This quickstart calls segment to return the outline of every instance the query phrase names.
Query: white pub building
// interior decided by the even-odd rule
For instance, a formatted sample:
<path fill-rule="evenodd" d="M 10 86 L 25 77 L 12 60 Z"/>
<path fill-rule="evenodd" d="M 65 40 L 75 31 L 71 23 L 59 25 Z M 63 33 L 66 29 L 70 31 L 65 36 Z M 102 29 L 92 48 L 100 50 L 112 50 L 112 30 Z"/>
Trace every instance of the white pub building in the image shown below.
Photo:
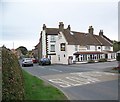
<path fill-rule="evenodd" d="M 38 54 L 39 56 L 38 58 L 48 57 L 51 61 L 51 63 L 68 64 L 83 62 L 87 62 L 90 60 L 98 61 L 99 59 L 103 59 L 112 60 L 116 59 L 116 53 L 113 52 L 113 45 L 112 41 L 103 34 L 103 30 L 100 30 L 99 35 L 94 34 L 94 30 L 92 26 L 90 26 L 87 33 L 74 31 L 71 31 L 71 28 L 69 24 L 65 30 L 63 22 L 60 22 L 58 28 L 47 28 L 45 24 L 43 24 L 43 29 L 41 32 L 40 37 L 39 44 L 37 44 L 37 46 L 39 50 Z"/>

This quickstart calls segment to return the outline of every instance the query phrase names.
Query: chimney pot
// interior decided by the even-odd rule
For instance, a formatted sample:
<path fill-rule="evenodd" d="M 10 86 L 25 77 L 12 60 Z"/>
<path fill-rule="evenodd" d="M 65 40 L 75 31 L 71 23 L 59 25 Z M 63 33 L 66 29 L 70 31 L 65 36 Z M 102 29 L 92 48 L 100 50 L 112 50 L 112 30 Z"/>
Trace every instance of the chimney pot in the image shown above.
<path fill-rule="evenodd" d="M 91 26 L 89 26 L 88 33 L 93 34 L 94 32 L 94 28 Z"/>
<path fill-rule="evenodd" d="M 46 28 L 46 25 L 44 23 L 43 25 L 43 30 L 47 29 Z"/>
<path fill-rule="evenodd" d="M 71 30 L 71 28 L 69 24 L 67 29 L 70 30 Z"/>
<path fill-rule="evenodd" d="M 99 35 L 99 36 L 103 36 L 103 30 L 100 30 Z"/>
<path fill-rule="evenodd" d="M 64 26 L 63 22 L 59 22 L 59 29 L 61 32 L 64 28 Z"/>

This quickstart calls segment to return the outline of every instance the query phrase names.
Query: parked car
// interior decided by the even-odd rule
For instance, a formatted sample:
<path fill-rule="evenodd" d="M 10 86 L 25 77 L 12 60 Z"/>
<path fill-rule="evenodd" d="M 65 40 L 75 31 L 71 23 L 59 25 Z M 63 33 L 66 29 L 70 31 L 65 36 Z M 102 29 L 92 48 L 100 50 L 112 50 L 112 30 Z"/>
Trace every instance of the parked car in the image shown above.
<path fill-rule="evenodd" d="M 33 62 L 31 58 L 23 58 L 22 63 L 22 65 L 23 67 L 28 66 L 33 66 Z"/>
<path fill-rule="evenodd" d="M 51 62 L 49 58 L 43 58 L 39 60 L 39 65 L 51 65 Z"/>
<path fill-rule="evenodd" d="M 38 60 L 36 58 L 32 58 L 33 63 L 38 63 Z"/>

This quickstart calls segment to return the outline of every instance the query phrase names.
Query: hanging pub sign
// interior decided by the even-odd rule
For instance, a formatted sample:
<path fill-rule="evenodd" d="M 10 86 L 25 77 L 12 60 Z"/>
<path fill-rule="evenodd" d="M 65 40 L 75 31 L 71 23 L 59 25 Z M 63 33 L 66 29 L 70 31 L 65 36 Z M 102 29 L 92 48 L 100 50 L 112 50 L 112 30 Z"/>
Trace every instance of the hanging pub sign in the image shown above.
<path fill-rule="evenodd" d="M 65 51 L 65 43 L 61 43 L 60 45 L 61 51 Z"/>

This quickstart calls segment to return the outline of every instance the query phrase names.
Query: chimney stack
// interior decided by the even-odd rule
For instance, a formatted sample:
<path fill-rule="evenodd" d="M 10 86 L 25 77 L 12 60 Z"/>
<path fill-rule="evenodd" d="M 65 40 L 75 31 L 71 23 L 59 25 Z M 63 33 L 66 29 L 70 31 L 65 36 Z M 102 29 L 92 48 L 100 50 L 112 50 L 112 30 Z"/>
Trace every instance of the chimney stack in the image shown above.
<path fill-rule="evenodd" d="M 64 26 L 63 22 L 59 22 L 59 30 L 62 31 L 63 31 L 64 27 Z"/>
<path fill-rule="evenodd" d="M 46 30 L 46 26 L 47 25 L 43 24 L 43 30 Z"/>
<path fill-rule="evenodd" d="M 71 28 L 69 24 L 67 29 L 70 31 L 71 31 Z"/>
<path fill-rule="evenodd" d="M 89 26 L 88 33 L 93 34 L 94 32 L 94 28 L 91 26 Z"/>
<path fill-rule="evenodd" d="M 100 30 L 99 35 L 99 36 L 103 36 L 103 30 Z"/>

